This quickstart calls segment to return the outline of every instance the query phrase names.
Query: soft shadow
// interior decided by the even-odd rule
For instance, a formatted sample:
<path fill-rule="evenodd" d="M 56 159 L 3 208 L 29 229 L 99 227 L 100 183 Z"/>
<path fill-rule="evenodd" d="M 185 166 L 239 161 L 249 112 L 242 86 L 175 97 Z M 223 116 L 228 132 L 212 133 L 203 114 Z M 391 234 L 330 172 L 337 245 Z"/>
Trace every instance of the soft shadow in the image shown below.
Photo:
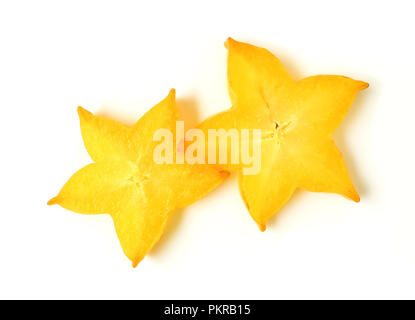
<path fill-rule="evenodd" d="M 182 209 L 177 209 L 172 212 L 169 217 L 168 220 L 166 228 L 160 239 L 154 246 L 152 250 L 150 251 L 149 256 L 154 257 L 155 257 L 160 254 L 163 250 L 164 246 L 170 241 L 170 239 L 174 237 L 177 231 L 178 231 L 183 220 L 183 216 L 186 210 L 185 208 L 180 208 Z"/>
<path fill-rule="evenodd" d="M 288 72 L 291 77 L 295 80 L 299 80 L 304 77 L 304 74 L 300 72 L 297 66 L 294 61 L 294 60 L 289 57 L 290 55 L 284 52 L 285 50 L 278 48 L 272 48 L 272 46 L 269 50 L 280 60 L 282 64 Z"/>
<path fill-rule="evenodd" d="M 166 229 L 158 242 L 153 248 L 149 255 L 150 256 L 155 257 L 162 253 L 163 249 L 168 242 L 175 236 L 178 231 L 183 220 L 184 215 L 187 210 L 185 208 L 175 210 L 170 216 L 167 224 Z M 185 125 L 185 130 L 196 127 L 198 125 L 199 121 L 198 105 L 197 100 L 194 95 L 182 98 L 177 98 L 176 101 L 179 111 L 179 118 L 184 121 Z M 215 197 L 217 192 L 221 192 L 220 190 L 225 187 L 226 183 L 222 183 L 207 195 L 203 197 L 203 201 L 209 201 L 210 197 Z M 202 199 L 198 200 L 201 201 Z"/>
<path fill-rule="evenodd" d="M 196 97 L 192 95 L 192 96 L 182 98 L 178 98 L 176 101 L 177 106 L 179 110 L 179 116 L 180 120 L 183 120 L 185 124 L 185 130 L 196 127 L 198 125 L 199 121 L 199 114 L 198 105 Z"/>
<path fill-rule="evenodd" d="M 152 257 L 156 257 L 162 253 L 165 246 L 171 239 L 175 237 L 180 228 L 180 226 L 183 221 L 184 214 L 187 212 L 187 208 L 176 209 L 170 216 L 165 230 L 159 241 L 158 241 L 149 254 Z M 197 201 L 204 201 L 208 203 L 214 199 L 218 194 L 222 193 L 225 188 L 229 188 L 229 184 L 235 183 L 236 174 L 232 174 L 232 178 L 229 176 L 217 187 L 208 194 Z"/>
<path fill-rule="evenodd" d="M 300 189 L 296 189 L 292 196 L 284 206 L 273 216 L 267 221 L 267 229 L 272 230 L 274 230 L 276 225 L 278 224 L 279 219 L 289 212 L 290 212 L 290 208 L 297 203 L 301 201 L 301 198 L 305 196 L 305 191 Z"/>
<path fill-rule="evenodd" d="M 345 162 L 352 181 L 356 189 L 360 196 L 368 196 L 369 192 L 370 192 L 369 187 L 363 176 L 362 172 L 359 171 L 357 161 L 358 157 L 353 150 L 352 142 L 347 141 L 346 137 L 351 125 L 359 115 L 362 108 L 368 108 L 372 105 L 367 101 L 372 98 L 376 91 L 373 88 L 373 83 L 371 83 L 369 88 L 358 93 L 354 101 L 345 118 L 335 133 L 334 138 L 336 144 L 342 153 Z"/>

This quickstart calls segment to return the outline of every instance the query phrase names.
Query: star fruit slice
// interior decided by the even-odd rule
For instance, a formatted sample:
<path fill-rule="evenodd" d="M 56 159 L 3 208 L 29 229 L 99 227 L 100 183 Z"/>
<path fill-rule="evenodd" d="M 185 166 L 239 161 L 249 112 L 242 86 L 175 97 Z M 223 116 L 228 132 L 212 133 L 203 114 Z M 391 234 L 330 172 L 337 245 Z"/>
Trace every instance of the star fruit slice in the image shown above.
<path fill-rule="evenodd" d="M 207 134 L 208 129 L 261 129 L 261 169 L 256 175 L 244 175 L 242 170 L 244 163 L 234 164 L 228 163 L 219 165 L 222 169 L 238 171 L 240 192 L 250 214 L 263 232 L 266 228 L 266 221 L 284 206 L 298 187 L 309 191 L 337 193 L 357 202 L 361 199 L 353 186 L 341 153 L 336 146 L 332 138 L 333 133 L 343 119 L 359 91 L 368 87 L 367 83 L 342 76 L 328 75 L 313 76 L 296 81 L 292 78 L 279 60 L 267 50 L 229 38 L 226 43 L 228 51 L 228 87 L 232 108 L 207 119 L 199 126 Z M 229 142 L 226 147 L 229 156 L 231 149 Z M 252 139 L 249 143 L 252 150 Z M 240 149 L 243 147 L 240 139 Z M 220 148 L 219 142 L 215 147 Z"/>
<path fill-rule="evenodd" d="M 135 125 L 129 127 L 112 120 L 94 115 L 81 107 L 78 108 L 81 130 L 85 146 L 94 163 L 88 165 L 76 172 L 63 187 L 57 196 L 49 201 L 48 205 L 57 204 L 66 209 L 83 214 L 110 214 L 113 219 L 116 231 L 125 254 L 132 261 L 134 268 L 138 264 L 157 242 L 165 229 L 169 215 L 174 209 L 186 206 L 205 196 L 225 179 L 228 174 L 208 166 L 184 164 L 156 164 L 153 160 L 153 150 L 160 141 L 153 141 L 154 132 L 158 129 L 170 129 L 174 137 L 178 111 L 175 101 L 175 91 L 171 90 L 168 96 L 144 115 Z"/>

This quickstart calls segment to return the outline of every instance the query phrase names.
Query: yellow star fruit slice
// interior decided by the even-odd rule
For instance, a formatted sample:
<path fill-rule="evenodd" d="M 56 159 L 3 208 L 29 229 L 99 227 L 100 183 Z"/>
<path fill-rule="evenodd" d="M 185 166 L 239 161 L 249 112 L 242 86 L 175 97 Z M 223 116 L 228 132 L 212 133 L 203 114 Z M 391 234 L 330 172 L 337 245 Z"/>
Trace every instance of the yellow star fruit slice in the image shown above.
<path fill-rule="evenodd" d="M 228 174 L 208 166 L 183 164 L 156 164 L 153 159 L 153 150 L 160 141 L 153 141 L 154 132 L 159 129 L 169 129 L 175 135 L 178 110 L 175 101 L 175 91 L 171 90 L 168 96 L 144 115 L 135 125 L 129 127 L 112 120 L 97 116 L 80 107 L 78 109 L 82 134 L 85 146 L 94 163 L 88 165 L 76 172 L 63 187 L 57 196 L 49 201 L 48 205 L 57 204 L 69 210 L 84 214 L 110 214 L 113 219 L 116 231 L 125 254 L 132 262 L 134 267 L 142 260 L 160 238 L 165 228 L 169 215 L 174 209 L 186 206 L 203 197 L 221 183 Z"/>
<path fill-rule="evenodd" d="M 205 120 L 200 126 L 206 133 L 210 129 L 261 129 L 261 168 L 257 175 L 246 175 L 242 173 L 243 163 L 234 164 L 226 163 L 218 166 L 227 170 L 237 170 L 239 174 L 239 184 L 242 197 L 252 217 L 263 232 L 266 228 L 266 221 L 278 211 L 290 198 L 298 187 L 309 191 L 338 193 L 356 202 L 361 200 L 351 181 L 344 161 L 332 138 L 332 134 L 341 122 L 359 91 L 368 87 L 367 83 L 342 76 L 323 75 L 310 77 L 297 81 L 292 78 L 279 60 L 267 50 L 248 44 L 229 39 L 225 42 L 228 49 L 228 86 L 232 105 L 230 109 Z M 227 154 L 231 153 L 229 142 Z"/>

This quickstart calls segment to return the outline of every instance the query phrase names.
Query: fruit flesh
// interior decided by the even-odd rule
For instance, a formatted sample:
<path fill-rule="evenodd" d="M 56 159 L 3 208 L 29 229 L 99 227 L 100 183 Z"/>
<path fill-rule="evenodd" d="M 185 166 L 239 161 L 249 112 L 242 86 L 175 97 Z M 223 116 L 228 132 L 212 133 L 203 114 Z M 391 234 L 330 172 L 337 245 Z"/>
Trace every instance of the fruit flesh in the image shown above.
<path fill-rule="evenodd" d="M 199 126 L 203 130 L 225 128 L 245 128 L 262 130 L 261 151 L 261 169 L 257 175 L 245 175 L 241 172 L 244 165 L 219 165 L 220 168 L 231 171 L 238 170 L 240 192 L 249 212 L 258 225 L 261 231 L 265 230 L 267 220 L 283 207 L 297 187 L 310 191 L 338 193 L 356 202 L 360 199 L 352 183 L 342 156 L 331 136 L 343 119 L 359 91 L 368 87 L 367 83 L 342 76 L 323 75 L 310 77 L 297 81 L 292 78 L 278 59 L 267 50 L 228 38 L 226 45 L 228 52 L 228 87 L 232 105 L 230 109 L 207 119 Z"/>
<path fill-rule="evenodd" d="M 57 196 L 49 201 L 48 204 L 57 204 L 69 210 L 84 214 L 97 214 L 106 213 L 112 216 L 117 234 L 124 251 L 135 267 L 153 247 L 164 231 L 169 215 L 174 209 L 186 206 L 205 196 L 225 179 L 228 174 L 207 166 L 194 165 L 156 164 L 153 159 L 153 149 L 160 142 L 152 140 L 156 129 L 170 129 L 174 136 L 178 111 L 175 102 L 175 93 L 173 89 L 168 96 L 148 112 L 132 127 L 128 127 L 109 119 L 96 116 L 80 107 L 78 109 L 82 134 L 86 149 L 95 163 L 90 164 L 76 172 L 63 187 Z"/>

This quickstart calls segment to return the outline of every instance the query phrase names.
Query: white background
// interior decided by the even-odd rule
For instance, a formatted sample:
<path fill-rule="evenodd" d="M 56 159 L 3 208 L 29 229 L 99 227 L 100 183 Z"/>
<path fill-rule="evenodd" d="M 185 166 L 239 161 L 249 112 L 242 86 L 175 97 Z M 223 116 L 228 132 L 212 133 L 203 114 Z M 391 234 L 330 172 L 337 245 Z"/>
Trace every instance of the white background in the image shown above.
<path fill-rule="evenodd" d="M 414 175 L 415 85 L 414 9 L 412 1 L 348 1 L 341 4 L 335 1 L 211 1 L 205 2 L 157 1 L 2 1 L 0 5 L 0 97 L 1 117 L 0 298 L 195 298 L 415 298 L 415 244 Z M 296 78 L 319 74 L 339 74 L 370 82 L 370 88 L 360 93 L 335 138 L 346 159 L 351 175 L 362 200 L 358 205 L 337 195 L 300 192 L 270 221 L 268 231 L 261 233 L 247 212 L 239 195 L 234 176 L 207 197 L 173 216 L 162 240 L 147 258 L 135 269 L 123 254 L 109 216 L 82 216 L 46 203 L 72 174 L 90 161 L 82 143 L 76 109 L 79 104 L 94 112 L 131 124 L 165 96 L 172 87 L 176 88 L 179 105 L 195 122 L 230 107 L 226 86 L 226 51 L 223 44 L 228 36 L 268 48 L 277 55 Z"/>

